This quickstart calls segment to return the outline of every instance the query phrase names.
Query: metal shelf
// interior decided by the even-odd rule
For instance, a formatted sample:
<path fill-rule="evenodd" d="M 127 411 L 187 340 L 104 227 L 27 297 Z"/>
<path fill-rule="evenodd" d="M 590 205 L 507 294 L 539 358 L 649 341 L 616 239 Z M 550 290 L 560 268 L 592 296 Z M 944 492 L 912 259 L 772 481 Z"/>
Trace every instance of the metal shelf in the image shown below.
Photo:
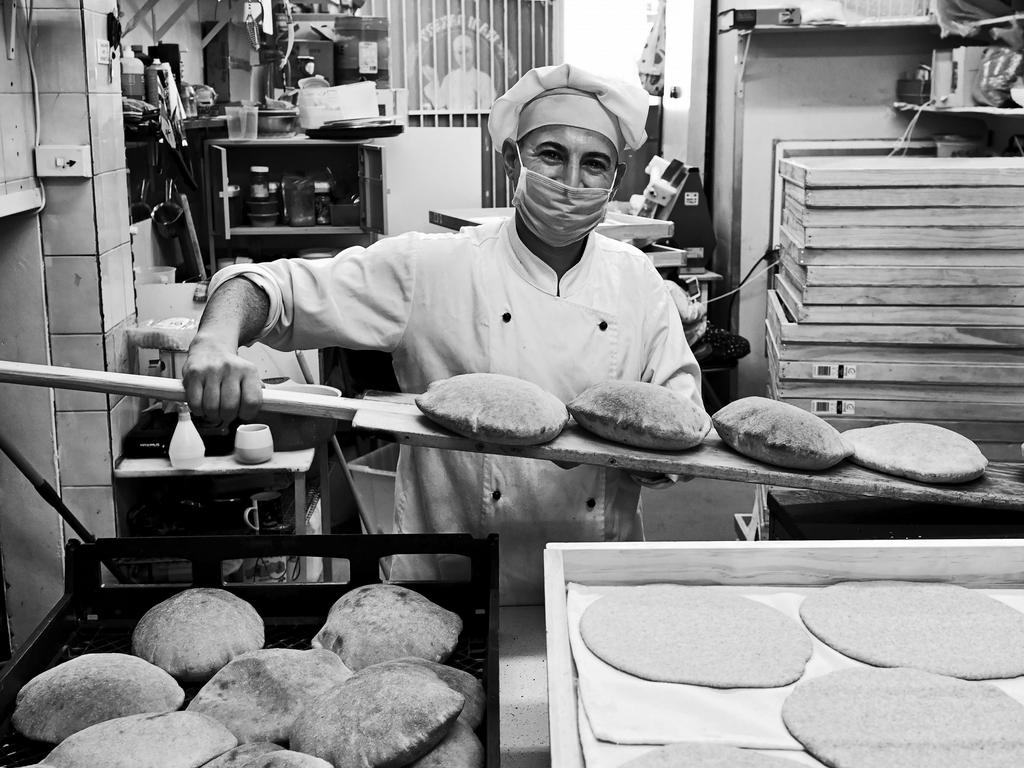
<path fill-rule="evenodd" d="M 966 115 L 986 115 L 1006 117 L 1024 118 L 1024 107 L 1012 108 L 1002 108 L 979 106 L 942 108 L 933 106 L 924 106 L 900 102 L 894 102 L 893 107 L 901 111 L 921 111 L 933 114 L 940 114 L 944 113 Z"/>
<path fill-rule="evenodd" d="M 229 232 L 231 236 L 274 236 L 297 235 L 327 235 L 364 234 L 364 230 L 358 226 L 334 226 L 324 225 L 305 227 L 293 227 L 284 225 L 267 227 L 243 226 L 231 227 Z"/>

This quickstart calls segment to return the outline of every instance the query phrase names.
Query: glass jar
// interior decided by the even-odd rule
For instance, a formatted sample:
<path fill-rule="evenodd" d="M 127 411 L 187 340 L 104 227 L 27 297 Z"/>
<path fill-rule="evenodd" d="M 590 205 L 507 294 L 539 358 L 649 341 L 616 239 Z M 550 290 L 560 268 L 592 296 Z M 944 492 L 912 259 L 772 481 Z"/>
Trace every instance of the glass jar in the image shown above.
<path fill-rule="evenodd" d="M 265 166 L 250 166 L 250 176 L 249 199 L 259 201 L 268 201 L 271 197 L 270 193 L 269 168 Z"/>
<path fill-rule="evenodd" d="M 317 225 L 331 225 L 330 207 L 331 203 L 330 188 L 330 183 L 326 181 L 318 181 L 314 183 L 315 203 L 315 220 Z"/>

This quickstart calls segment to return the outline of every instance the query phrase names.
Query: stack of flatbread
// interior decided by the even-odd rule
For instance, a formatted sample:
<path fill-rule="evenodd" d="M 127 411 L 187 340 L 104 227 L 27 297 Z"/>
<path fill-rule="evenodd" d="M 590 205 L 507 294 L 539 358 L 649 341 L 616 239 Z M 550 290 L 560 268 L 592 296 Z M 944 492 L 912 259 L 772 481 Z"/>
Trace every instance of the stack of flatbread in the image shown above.
<path fill-rule="evenodd" d="M 483 721 L 485 694 L 478 679 L 442 663 L 455 649 L 462 627 L 462 618 L 406 588 L 379 584 L 353 589 L 334 604 L 311 650 L 263 649 L 263 622 L 251 605 L 221 589 L 187 589 L 149 610 L 133 632 L 133 648 L 139 655 L 89 653 L 58 665 L 29 681 L 19 693 L 12 723 L 23 736 L 57 745 L 39 766 L 54 768 L 200 768 L 322 768 L 404 766 L 423 768 L 483 768 L 483 747 L 473 730 Z M 183 680 L 207 680 L 184 711 L 179 711 L 186 694 L 172 674 Z"/>

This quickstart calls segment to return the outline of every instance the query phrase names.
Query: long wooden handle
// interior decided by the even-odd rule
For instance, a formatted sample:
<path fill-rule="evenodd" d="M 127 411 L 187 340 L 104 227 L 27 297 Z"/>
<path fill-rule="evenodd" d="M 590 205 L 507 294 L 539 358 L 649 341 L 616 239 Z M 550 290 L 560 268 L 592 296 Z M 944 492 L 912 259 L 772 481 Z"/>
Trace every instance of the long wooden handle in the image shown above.
<path fill-rule="evenodd" d="M 21 384 L 93 392 L 141 396 L 181 402 L 186 399 L 182 382 L 176 379 L 5 361 L 0 361 L 0 383 Z M 279 390 L 267 387 L 263 392 L 262 411 L 329 418 L 351 422 L 357 411 L 364 409 L 390 411 L 396 409 L 396 404 L 392 403 Z"/>

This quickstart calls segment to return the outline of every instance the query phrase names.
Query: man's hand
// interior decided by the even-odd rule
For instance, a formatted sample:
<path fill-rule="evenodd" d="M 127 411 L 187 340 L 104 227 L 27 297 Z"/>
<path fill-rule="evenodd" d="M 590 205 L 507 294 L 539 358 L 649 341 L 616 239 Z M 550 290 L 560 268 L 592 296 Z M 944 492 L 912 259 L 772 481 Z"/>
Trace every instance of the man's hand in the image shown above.
<path fill-rule="evenodd" d="M 190 347 L 183 373 L 185 392 L 190 409 L 211 419 L 217 419 L 227 422 L 235 418 L 252 419 L 259 410 L 262 402 L 262 387 L 257 367 L 237 354 L 237 348 L 219 341 L 201 338 L 198 334 Z"/>

